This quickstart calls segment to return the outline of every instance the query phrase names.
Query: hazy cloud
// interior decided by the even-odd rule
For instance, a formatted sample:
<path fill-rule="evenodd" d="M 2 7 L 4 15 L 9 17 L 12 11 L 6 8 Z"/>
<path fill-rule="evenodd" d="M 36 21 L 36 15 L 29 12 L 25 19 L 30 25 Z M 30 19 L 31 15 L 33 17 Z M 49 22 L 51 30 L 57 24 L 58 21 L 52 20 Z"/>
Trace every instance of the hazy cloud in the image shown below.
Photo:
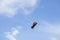
<path fill-rule="evenodd" d="M 5 32 L 6 38 L 9 40 L 16 40 L 16 38 L 17 34 L 21 33 L 19 31 L 20 28 L 12 28 L 11 30 L 13 31 L 9 32 Z"/>
<path fill-rule="evenodd" d="M 60 25 L 54 24 L 56 25 L 51 24 L 47 22 L 43 22 L 44 27 L 43 25 L 41 29 L 39 30 L 41 31 L 51 33 L 60 35 Z"/>
<path fill-rule="evenodd" d="M 49 40 L 59 40 L 57 38 L 53 37 Z"/>
<path fill-rule="evenodd" d="M 37 0 L 0 0 L 0 14 L 7 15 L 5 16 L 11 17 L 17 14 L 18 9 L 23 10 L 22 12 L 25 14 L 27 14 L 31 13 L 36 6 L 37 2 Z M 21 12 L 21 11 L 20 10 L 20 12 Z"/>

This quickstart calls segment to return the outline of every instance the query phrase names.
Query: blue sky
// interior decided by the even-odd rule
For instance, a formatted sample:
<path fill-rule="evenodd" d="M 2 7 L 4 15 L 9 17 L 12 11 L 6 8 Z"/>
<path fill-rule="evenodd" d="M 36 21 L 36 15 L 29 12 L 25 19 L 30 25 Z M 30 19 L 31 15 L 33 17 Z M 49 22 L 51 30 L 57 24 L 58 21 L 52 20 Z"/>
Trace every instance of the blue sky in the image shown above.
<path fill-rule="evenodd" d="M 0 40 L 60 40 L 60 0 L 0 0 Z M 37 21 L 38 23 L 34 29 L 31 29 L 31 26 L 34 21 Z"/>

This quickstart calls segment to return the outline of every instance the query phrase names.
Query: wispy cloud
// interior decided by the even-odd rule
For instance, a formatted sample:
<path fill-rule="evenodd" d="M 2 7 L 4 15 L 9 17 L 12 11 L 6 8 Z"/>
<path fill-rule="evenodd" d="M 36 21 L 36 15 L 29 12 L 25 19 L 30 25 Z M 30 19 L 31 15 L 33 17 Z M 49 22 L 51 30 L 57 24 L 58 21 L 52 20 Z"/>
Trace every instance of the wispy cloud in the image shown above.
<path fill-rule="evenodd" d="M 18 28 L 12 28 L 12 31 L 10 32 L 5 32 L 6 38 L 9 40 L 16 40 L 17 33 L 18 35 L 20 33 Z"/>
<path fill-rule="evenodd" d="M 41 31 L 51 33 L 60 35 L 60 25 L 55 24 L 55 25 L 49 23 L 44 21 L 43 24 L 45 26 L 40 29 Z"/>
<path fill-rule="evenodd" d="M 37 1 L 38 0 L 0 0 L 0 14 L 7 15 L 5 16 L 11 17 L 17 14 L 17 10 L 19 9 L 23 10 L 24 13 L 27 14 L 31 13 L 34 8 L 36 7 Z M 29 8 L 30 8 L 30 9 L 29 10 Z"/>
<path fill-rule="evenodd" d="M 53 37 L 49 40 L 59 40 L 57 38 Z"/>

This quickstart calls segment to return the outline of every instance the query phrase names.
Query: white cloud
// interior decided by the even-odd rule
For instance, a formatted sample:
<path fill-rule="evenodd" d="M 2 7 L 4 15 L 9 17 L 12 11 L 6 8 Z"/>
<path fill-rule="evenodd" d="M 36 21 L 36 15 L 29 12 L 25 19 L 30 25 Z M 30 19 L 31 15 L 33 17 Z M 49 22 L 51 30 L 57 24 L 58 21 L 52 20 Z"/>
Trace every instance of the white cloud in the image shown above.
<path fill-rule="evenodd" d="M 5 32 L 6 38 L 9 40 L 16 40 L 17 33 L 18 35 L 19 33 L 19 29 L 17 28 L 12 28 L 12 31 L 10 32 Z"/>
<path fill-rule="evenodd" d="M 8 40 L 16 40 L 16 39 L 13 35 L 9 34 L 7 34 L 6 38 L 8 38 Z"/>
<path fill-rule="evenodd" d="M 50 24 L 47 22 L 43 22 L 44 27 L 41 28 L 40 31 L 51 33 L 55 34 L 60 35 L 60 25 L 54 24 L 56 25 Z"/>
<path fill-rule="evenodd" d="M 59 40 L 57 38 L 53 37 L 49 40 Z"/>
<path fill-rule="evenodd" d="M 16 15 L 18 9 L 20 9 L 23 10 L 24 13 L 28 14 L 31 13 L 33 9 L 33 10 L 37 3 L 37 0 L 0 0 L 0 14 L 6 15 L 6 16 L 11 17 L 13 16 Z M 30 9 L 27 8 L 30 8 Z M 30 9 L 31 9 L 31 10 Z M 28 10 L 29 10 L 29 11 Z"/>

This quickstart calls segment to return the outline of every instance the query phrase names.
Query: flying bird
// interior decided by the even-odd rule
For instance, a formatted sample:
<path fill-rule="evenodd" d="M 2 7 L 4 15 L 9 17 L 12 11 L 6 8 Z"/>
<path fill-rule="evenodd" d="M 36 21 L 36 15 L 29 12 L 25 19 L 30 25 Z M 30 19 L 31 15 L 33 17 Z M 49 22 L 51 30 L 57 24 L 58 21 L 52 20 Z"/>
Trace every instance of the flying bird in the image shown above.
<path fill-rule="evenodd" d="M 33 22 L 31 28 L 33 29 L 37 24 L 37 22 Z"/>

